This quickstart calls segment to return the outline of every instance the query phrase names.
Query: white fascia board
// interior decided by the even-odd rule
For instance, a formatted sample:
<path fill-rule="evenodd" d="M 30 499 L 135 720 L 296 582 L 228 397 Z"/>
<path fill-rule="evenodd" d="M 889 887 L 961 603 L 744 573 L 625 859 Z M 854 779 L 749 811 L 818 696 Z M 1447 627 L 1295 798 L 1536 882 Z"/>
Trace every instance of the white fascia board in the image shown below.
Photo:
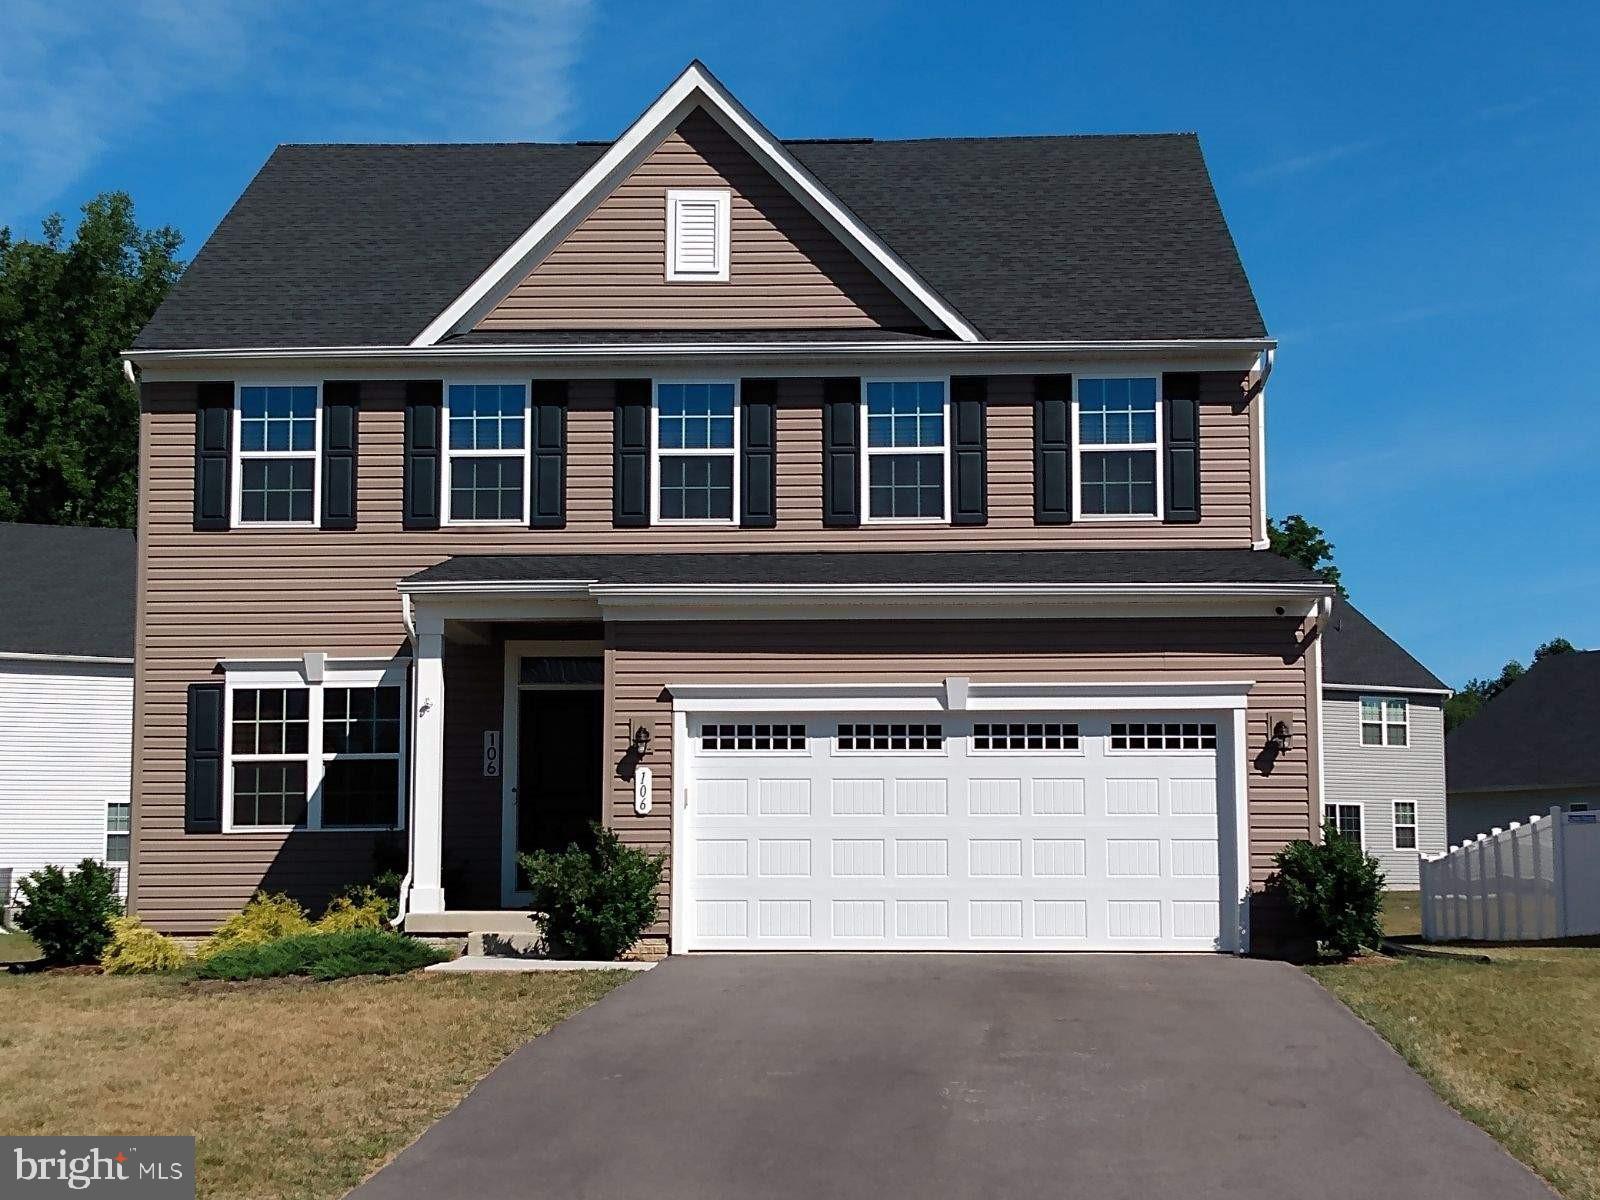
<path fill-rule="evenodd" d="M 487 366 L 508 369 L 548 362 L 615 370 L 619 361 L 637 362 L 643 374 L 656 362 L 770 364 L 775 375 L 800 365 L 867 363 L 902 360 L 915 365 L 943 359 L 960 361 L 963 370 L 978 365 L 1018 364 L 1022 367 L 1088 360 L 1114 360 L 1125 368 L 1131 359 L 1161 358 L 1164 369 L 1244 369 L 1270 339 L 1059 340 L 960 342 L 952 340 L 861 342 L 827 341 L 725 342 L 696 341 L 656 344 L 585 343 L 409 346 L 232 347 L 123 351 L 124 360 L 136 364 L 145 380 L 180 380 L 226 366 L 233 375 L 254 370 L 276 378 L 290 362 L 338 378 L 342 370 L 352 378 L 373 378 L 375 371 L 389 371 L 398 379 L 419 368 L 440 371 Z"/>
<path fill-rule="evenodd" d="M 1398 687 L 1393 685 L 1339 683 L 1323 681 L 1323 694 L 1338 692 L 1361 693 L 1371 695 L 1395 694 L 1403 695 L 1450 696 L 1454 694 L 1453 689 L 1437 688 Z"/>
<path fill-rule="evenodd" d="M 135 660 L 130 657 L 122 657 L 4 651 L 0 651 L 0 661 L 10 661 L 30 663 L 54 663 L 117 666 L 132 666 Z"/>
<path fill-rule="evenodd" d="M 1110 684 L 1092 683 L 984 682 L 971 685 L 966 711 L 986 712 L 1049 711 L 1119 711 L 1224 712 L 1245 709 L 1253 682 L 1248 680 L 1200 681 Z M 944 681 L 912 684 L 718 684 L 668 683 L 674 711 L 690 713 L 720 712 L 950 712 Z"/>
<path fill-rule="evenodd" d="M 980 335 L 838 201 L 696 60 L 642 113 L 571 187 L 522 234 L 502 255 L 416 337 L 413 346 L 431 346 L 455 330 L 476 322 L 605 196 L 651 152 L 662 138 L 696 107 L 703 107 L 776 176 L 816 217 L 859 256 L 922 318 L 945 328 L 964 341 L 979 341 Z"/>

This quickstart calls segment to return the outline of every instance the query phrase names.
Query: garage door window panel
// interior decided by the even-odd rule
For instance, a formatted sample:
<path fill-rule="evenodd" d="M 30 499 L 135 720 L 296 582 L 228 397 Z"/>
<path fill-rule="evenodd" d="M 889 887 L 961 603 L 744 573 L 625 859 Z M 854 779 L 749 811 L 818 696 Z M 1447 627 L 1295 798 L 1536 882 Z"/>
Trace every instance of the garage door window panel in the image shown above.
<path fill-rule="evenodd" d="M 1210 753 L 1215 751 L 1217 742 L 1217 725 L 1210 722 L 1114 722 L 1111 726 L 1108 747 L 1110 752 L 1125 752 L 1142 753 L 1153 752 L 1172 753 L 1179 752 Z"/>
<path fill-rule="evenodd" d="M 1081 753 L 1079 727 L 1076 723 L 1053 722 L 979 722 L 974 725 L 971 747 L 973 753 Z"/>
<path fill-rule="evenodd" d="M 836 749 L 843 753 L 891 753 L 922 752 L 939 754 L 944 752 L 944 733 L 942 724 L 890 722 L 840 723 L 837 728 Z"/>

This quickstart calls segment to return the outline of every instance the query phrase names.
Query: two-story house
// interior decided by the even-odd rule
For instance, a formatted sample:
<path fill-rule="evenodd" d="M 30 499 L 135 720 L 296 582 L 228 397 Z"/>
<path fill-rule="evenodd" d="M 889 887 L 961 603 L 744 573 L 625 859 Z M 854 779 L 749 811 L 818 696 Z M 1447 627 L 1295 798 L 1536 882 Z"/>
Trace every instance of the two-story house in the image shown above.
<path fill-rule="evenodd" d="M 673 949 L 1270 949 L 1275 917 L 1257 894 L 1279 846 L 1318 831 L 1319 640 L 1332 589 L 1265 548 L 1263 393 L 1273 351 L 1193 135 L 780 141 L 696 62 L 611 144 L 283 146 L 266 163 L 126 356 L 142 399 L 134 907 L 160 929 L 199 934 L 264 887 L 317 900 L 391 855 L 404 866 L 408 928 L 468 931 L 476 913 L 524 904 L 515 854 L 568 842 L 598 820 L 670 859 L 655 938 Z"/>

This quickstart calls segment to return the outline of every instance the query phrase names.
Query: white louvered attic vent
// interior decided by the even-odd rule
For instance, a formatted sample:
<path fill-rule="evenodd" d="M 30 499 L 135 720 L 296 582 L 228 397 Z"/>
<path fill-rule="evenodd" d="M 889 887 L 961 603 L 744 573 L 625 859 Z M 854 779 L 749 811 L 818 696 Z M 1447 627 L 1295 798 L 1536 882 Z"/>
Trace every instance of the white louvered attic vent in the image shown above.
<path fill-rule="evenodd" d="M 722 189 L 672 189 L 667 192 L 667 281 L 727 281 L 729 277 L 730 192 Z"/>

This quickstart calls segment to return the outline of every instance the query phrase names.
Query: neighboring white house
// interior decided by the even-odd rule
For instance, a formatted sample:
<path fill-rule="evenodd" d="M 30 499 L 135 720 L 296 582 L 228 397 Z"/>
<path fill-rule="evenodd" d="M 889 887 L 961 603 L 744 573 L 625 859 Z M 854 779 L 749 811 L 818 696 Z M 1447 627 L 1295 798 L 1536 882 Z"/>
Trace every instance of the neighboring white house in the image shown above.
<path fill-rule="evenodd" d="M 1555 805 L 1570 812 L 1600 810 L 1600 650 L 1548 655 L 1449 735 L 1448 744 L 1448 838 L 1457 845 L 1515 821 L 1525 824 L 1532 814 L 1547 815 Z"/>
<path fill-rule="evenodd" d="M 10 905 L 18 880 L 47 863 L 70 867 L 89 857 L 118 867 L 124 892 L 129 851 L 135 585 L 134 534 L 125 530 L 0 524 L 0 903 Z"/>
<path fill-rule="evenodd" d="M 1322 638 L 1324 816 L 1381 863 L 1390 889 L 1413 890 L 1419 886 L 1418 855 L 1442 853 L 1446 847 L 1446 822 L 1443 705 L 1451 690 L 1344 598 L 1340 598 Z"/>

